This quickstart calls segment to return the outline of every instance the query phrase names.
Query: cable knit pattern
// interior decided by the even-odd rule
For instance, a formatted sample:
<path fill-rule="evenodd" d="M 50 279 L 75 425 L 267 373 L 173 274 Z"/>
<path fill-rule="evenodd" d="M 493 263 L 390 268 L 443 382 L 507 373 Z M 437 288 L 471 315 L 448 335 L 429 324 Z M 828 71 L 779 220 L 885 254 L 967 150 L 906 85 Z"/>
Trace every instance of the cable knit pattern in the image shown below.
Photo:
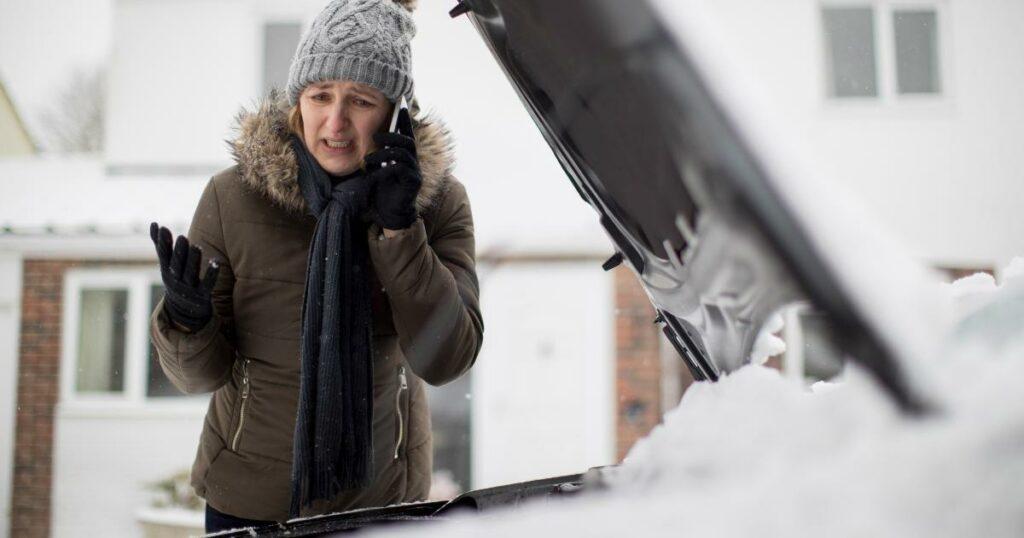
<path fill-rule="evenodd" d="M 300 42 L 290 68 L 287 91 L 290 104 L 295 104 L 303 89 L 311 83 L 329 80 L 348 80 L 363 83 L 380 90 L 393 103 L 403 94 L 411 102 L 413 91 L 410 42 L 417 31 L 410 12 L 415 5 L 415 1 L 373 0 L 333 0 L 317 17 Z"/>

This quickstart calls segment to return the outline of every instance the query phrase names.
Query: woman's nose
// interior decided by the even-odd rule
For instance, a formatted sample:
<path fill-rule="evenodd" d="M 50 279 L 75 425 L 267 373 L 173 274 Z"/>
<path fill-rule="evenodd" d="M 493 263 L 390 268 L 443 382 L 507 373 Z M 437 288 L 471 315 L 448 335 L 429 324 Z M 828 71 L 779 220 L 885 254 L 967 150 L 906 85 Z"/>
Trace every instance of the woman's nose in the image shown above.
<path fill-rule="evenodd" d="M 343 105 L 338 105 L 331 110 L 328 119 L 328 127 L 333 133 L 341 132 L 346 130 L 350 121 L 347 107 Z"/>

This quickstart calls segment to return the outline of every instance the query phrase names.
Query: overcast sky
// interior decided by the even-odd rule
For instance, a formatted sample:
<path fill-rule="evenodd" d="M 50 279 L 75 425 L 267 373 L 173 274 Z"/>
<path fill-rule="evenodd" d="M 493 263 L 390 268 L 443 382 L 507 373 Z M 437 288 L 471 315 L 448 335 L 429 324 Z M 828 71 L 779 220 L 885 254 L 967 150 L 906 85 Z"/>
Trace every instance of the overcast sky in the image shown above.
<path fill-rule="evenodd" d="M 0 0 L 0 79 L 6 88 L 33 135 L 37 135 L 36 117 L 41 109 L 47 108 L 47 102 L 58 94 L 75 69 L 93 69 L 102 64 L 110 49 L 113 0 Z"/>

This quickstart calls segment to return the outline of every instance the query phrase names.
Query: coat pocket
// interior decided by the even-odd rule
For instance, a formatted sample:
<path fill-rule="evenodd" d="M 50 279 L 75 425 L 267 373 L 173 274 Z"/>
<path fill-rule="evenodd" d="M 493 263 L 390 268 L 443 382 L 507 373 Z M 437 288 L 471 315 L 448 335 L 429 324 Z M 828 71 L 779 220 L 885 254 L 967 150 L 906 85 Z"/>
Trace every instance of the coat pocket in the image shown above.
<path fill-rule="evenodd" d="M 398 371 L 398 388 L 396 391 L 396 401 L 397 431 L 393 457 L 396 461 L 400 456 L 402 448 L 407 436 L 408 422 L 408 382 L 405 367 L 401 366 Z"/>
<path fill-rule="evenodd" d="M 237 402 L 238 409 L 236 414 L 237 420 L 231 433 L 229 441 L 229 445 L 232 452 L 237 452 L 245 424 L 247 408 L 251 393 L 251 381 L 249 375 L 250 359 L 243 359 L 242 364 L 242 378 L 240 383 L 238 403 Z"/>

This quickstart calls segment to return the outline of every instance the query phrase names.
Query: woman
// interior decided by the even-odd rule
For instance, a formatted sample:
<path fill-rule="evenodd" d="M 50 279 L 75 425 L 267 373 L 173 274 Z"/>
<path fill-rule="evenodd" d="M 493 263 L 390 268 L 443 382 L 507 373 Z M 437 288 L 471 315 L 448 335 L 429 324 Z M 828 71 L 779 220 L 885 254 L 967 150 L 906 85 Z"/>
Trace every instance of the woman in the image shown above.
<path fill-rule="evenodd" d="M 253 112 L 243 112 L 231 147 L 237 164 L 212 178 L 200 199 L 187 236 L 172 243 L 171 231 L 153 224 L 151 232 L 160 260 L 166 294 L 152 316 L 151 337 L 166 375 L 185 393 L 213 392 L 192 471 L 192 486 L 207 502 L 208 532 L 315 514 L 424 499 L 429 491 L 432 457 L 429 414 L 422 380 L 440 386 L 469 370 L 482 343 L 471 212 L 464 187 L 450 175 L 453 164 L 446 130 L 428 117 L 414 122 L 402 111 L 397 133 L 386 133 L 395 102 L 412 97 L 409 41 L 415 32 L 408 0 L 334 0 L 322 11 L 301 41 L 291 66 L 286 99 L 273 94 Z"/>

